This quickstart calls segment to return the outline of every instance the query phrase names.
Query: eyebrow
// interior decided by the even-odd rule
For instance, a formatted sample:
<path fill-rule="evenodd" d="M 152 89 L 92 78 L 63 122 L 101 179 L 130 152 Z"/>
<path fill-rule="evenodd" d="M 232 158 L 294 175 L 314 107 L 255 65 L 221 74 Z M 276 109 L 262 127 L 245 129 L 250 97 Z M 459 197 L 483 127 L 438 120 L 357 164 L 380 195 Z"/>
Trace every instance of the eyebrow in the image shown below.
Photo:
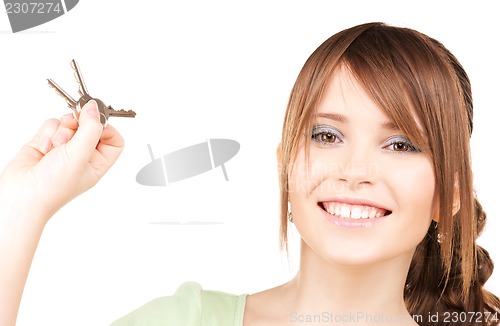
<path fill-rule="evenodd" d="M 349 119 L 345 116 L 341 114 L 335 113 L 318 113 L 317 116 L 319 118 L 324 118 L 328 119 L 342 123 L 347 123 Z M 399 129 L 396 124 L 390 121 L 388 121 L 381 124 L 381 127 L 385 129 L 392 130 L 399 130 Z"/>

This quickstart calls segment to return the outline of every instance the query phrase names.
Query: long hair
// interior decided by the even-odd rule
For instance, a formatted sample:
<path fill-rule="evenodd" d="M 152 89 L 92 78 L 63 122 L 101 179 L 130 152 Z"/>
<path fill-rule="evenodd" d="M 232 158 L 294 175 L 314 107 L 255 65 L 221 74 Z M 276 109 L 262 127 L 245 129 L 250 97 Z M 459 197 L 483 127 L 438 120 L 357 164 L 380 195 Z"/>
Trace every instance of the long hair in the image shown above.
<path fill-rule="evenodd" d="M 333 35 L 316 49 L 305 63 L 292 89 L 284 121 L 280 151 L 281 226 L 280 231 L 282 248 L 287 248 L 288 169 L 296 156 L 299 146 L 305 140 L 307 148 L 313 117 L 326 85 L 334 70 L 341 65 L 345 66 L 378 105 L 410 139 L 416 145 L 428 154 L 433 163 L 436 188 L 439 199 L 439 223 L 432 222 L 426 236 L 417 247 L 411 262 L 404 293 L 406 305 L 410 313 L 426 316 L 430 313 L 440 313 L 439 322 L 431 325 L 452 325 L 498 324 L 493 317 L 500 307 L 500 300 L 482 287 L 493 271 L 493 264 L 486 250 L 476 244 L 476 240 L 484 227 L 486 216 L 477 200 L 473 189 L 469 140 L 472 129 L 472 100 L 470 83 L 465 71 L 456 58 L 439 42 L 412 29 L 389 26 L 382 23 L 369 23 L 350 28 Z M 467 321 L 449 318 L 447 324 L 443 314 L 456 315 L 461 312 L 469 315 Z M 458 188 L 460 209 L 453 215 L 453 206 Z M 477 313 L 476 318 L 470 318 L 471 313 Z M 424 321 L 423 326 L 432 324 Z"/>

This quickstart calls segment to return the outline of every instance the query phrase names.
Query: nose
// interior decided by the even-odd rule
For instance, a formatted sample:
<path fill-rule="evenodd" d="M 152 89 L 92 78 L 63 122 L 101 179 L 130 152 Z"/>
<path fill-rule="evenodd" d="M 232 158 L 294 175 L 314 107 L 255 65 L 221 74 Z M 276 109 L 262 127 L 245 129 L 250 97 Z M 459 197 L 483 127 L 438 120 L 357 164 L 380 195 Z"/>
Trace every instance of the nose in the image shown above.
<path fill-rule="evenodd" d="M 336 154 L 341 155 L 339 162 L 340 163 L 337 180 L 342 183 L 346 183 L 350 190 L 355 190 L 360 187 L 372 184 L 375 182 L 377 173 L 377 165 L 372 154 L 368 146 L 364 146 L 352 144 L 351 146 L 347 146 L 342 152 Z"/>

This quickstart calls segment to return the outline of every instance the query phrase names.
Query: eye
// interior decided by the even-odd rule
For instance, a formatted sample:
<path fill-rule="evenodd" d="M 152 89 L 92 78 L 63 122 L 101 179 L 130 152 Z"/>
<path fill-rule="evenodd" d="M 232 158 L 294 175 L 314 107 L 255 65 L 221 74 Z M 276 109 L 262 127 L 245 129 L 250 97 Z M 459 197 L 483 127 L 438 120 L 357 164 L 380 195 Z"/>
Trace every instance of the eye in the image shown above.
<path fill-rule="evenodd" d="M 387 149 L 395 152 L 404 153 L 415 153 L 420 152 L 420 149 L 419 149 L 415 146 L 405 137 L 398 136 L 393 138 L 389 139 L 389 144 L 382 148 Z"/>
<path fill-rule="evenodd" d="M 323 125 L 319 125 L 321 126 L 317 126 L 313 127 L 311 139 L 321 144 L 331 145 L 337 143 L 342 142 L 340 138 L 342 137 L 342 135 L 339 131 L 332 127 Z"/>

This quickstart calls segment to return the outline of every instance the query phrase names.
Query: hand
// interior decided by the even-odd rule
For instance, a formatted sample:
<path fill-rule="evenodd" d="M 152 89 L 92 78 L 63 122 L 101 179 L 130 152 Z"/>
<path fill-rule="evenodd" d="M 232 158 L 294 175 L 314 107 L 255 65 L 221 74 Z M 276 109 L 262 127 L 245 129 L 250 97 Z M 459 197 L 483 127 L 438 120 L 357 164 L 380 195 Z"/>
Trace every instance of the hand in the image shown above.
<path fill-rule="evenodd" d="M 16 210 L 26 208 L 47 220 L 59 209 L 72 199 L 94 186 L 114 163 L 122 152 L 124 145 L 123 137 L 109 124 L 104 130 L 99 120 L 99 112 L 95 103 L 92 99 L 83 107 L 78 121 L 71 115 L 62 116 L 61 120 L 52 119 L 45 122 L 32 140 L 22 148 L 0 176 L 0 200 L 13 206 Z"/>

